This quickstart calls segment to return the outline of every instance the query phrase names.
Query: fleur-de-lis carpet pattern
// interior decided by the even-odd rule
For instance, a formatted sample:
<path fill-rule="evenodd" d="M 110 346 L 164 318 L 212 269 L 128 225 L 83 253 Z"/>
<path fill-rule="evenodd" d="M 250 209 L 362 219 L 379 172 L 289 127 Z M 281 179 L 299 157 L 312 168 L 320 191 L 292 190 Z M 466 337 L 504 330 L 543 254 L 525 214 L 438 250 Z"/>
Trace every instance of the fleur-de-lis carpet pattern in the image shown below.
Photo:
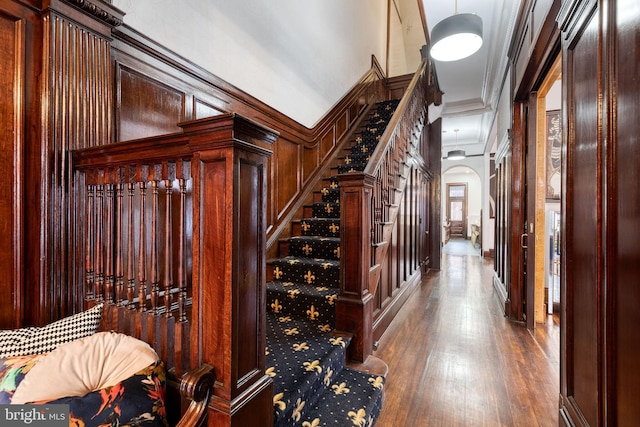
<path fill-rule="evenodd" d="M 308 427 L 331 426 L 372 426 L 381 409 L 384 378 L 345 367 L 346 351 L 351 338 L 332 334 L 335 324 L 335 306 L 339 290 L 340 250 L 340 193 L 337 177 L 331 176 L 321 191 L 321 201 L 312 204 L 311 217 L 300 220 L 300 236 L 291 237 L 286 244 L 286 256 L 270 261 L 268 267 L 274 280 L 267 283 L 267 346 L 266 350 L 267 372 L 274 380 L 274 417 L 276 426 L 297 426 Z M 368 122 L 356 137 L 353 145 L 338 168 L 339 174 L 364 170 L 399 101 L 395 100 L 382 102 L 375 106 Z"/>

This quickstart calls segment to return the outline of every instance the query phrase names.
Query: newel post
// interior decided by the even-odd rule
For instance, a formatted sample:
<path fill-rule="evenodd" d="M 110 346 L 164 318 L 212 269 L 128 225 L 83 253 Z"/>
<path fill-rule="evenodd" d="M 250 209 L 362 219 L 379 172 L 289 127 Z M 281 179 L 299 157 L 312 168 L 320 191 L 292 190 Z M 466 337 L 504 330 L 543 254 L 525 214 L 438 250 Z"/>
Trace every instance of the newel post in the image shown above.
<path fill-rule="evenodd" d="M 205 119 L 181 124 L 192 152 L 193 200 L 193 313 L 194 331 L 192 335 L 191 352 L 193 367 L 205 363 L 214 366 L 217 380 L 208 415 L 208 426 L 273 426 L 273 397 L 272 380 L 265 372 L 266 318 L 266 220 L 267 170 L 271 146 L 278 134 L 235 113 Z"/>
<path fill-rule="evenodd" d="M 376 177 L 363 173 L 349 173 L 339 175 L 341 215 L 340 225 L 341 239 L 340 293 L 337 301 L 336 312 L 336 330 L 343 332 L 349 332 L 353 334 L 353 340 L 349 347 L 349 358 L 356 361 L 364 361 L 372 353 L 373 347 L 372 325 L 373 321 L 373 297 L 369 290 L 369 276 L 371 260 L 371 212 L 373 189 Z"/>

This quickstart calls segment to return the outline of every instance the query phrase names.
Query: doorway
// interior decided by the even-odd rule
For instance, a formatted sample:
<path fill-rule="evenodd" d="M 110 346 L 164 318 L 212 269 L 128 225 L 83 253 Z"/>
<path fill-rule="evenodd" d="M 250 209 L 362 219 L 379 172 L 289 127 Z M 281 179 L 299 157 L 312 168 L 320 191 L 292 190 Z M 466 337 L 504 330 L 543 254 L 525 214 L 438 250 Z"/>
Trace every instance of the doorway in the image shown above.
<path fill-rule="evenodd" d="M 562 147 L 562 124 L 561 57 L 558 56 L 536 91 L 532 92 L 529 100 L 527 157 L 525 166 L 527 170 L 526 200 L 527 226 L 525 244 L 525 311 L 527 328 L 533 329 L 540 324 L 558 321 L 560 301 L 559 283 L 560 261 L 560 248 L 559 241 L 561 220 L 560 216 Z"/>
<path fill-rule="evenodd" d="M 446 201 L 447 210 L 446 215 L 450 224 L 450 238 L 466 238 L 467 236 L 466 230 L 467 226 L 466 220 L 467 216 L 467 183 L 448 183 L 446 191 L 447 196 Z"/>

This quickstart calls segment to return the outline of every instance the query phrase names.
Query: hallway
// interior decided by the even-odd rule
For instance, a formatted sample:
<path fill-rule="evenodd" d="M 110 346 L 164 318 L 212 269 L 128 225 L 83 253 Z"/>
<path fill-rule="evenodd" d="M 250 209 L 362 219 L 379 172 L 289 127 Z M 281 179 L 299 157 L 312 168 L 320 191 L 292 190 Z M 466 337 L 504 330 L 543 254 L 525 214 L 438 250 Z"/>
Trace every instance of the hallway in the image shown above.
<path fill-rule="evenodd" d="M 443 251 L 442 271 L 428 275 L 380 340 L 379 350 L 374 353 L 389 365 L 385 399 L 377 427 L 425 426 L 558 426 L 559 371 L 559 327 L 549 316 L 549 324 L 539 325 L 533 335 L 521 325 L 509 322 L 504 318 L 492 285 L 492 260 L 482 258 L 473 253 L 470 243 L 458 242 L 462 245 L 446 245 Z"/>

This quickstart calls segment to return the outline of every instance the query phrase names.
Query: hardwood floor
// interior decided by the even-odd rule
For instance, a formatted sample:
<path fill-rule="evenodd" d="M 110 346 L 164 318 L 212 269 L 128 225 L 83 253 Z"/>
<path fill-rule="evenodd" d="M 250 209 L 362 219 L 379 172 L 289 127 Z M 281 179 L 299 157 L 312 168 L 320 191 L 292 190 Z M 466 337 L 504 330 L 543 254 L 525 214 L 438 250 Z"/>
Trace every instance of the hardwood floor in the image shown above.
<path fill-rule="evenodd" d="M 376 427 L 427 426 L 558 426 L 559 370 L 559 325 L 550 315 L 547 324 L 538 325 L 533 334 L 523 326 L 504 319 L 492 286 L 492 261 L 473 255 L 456 255 L 454 250 L 443 255 L 441 271 L 427 276 L 382 337 L 375 355 L 385 361 L 389 367 L 385 399 Z"/>

